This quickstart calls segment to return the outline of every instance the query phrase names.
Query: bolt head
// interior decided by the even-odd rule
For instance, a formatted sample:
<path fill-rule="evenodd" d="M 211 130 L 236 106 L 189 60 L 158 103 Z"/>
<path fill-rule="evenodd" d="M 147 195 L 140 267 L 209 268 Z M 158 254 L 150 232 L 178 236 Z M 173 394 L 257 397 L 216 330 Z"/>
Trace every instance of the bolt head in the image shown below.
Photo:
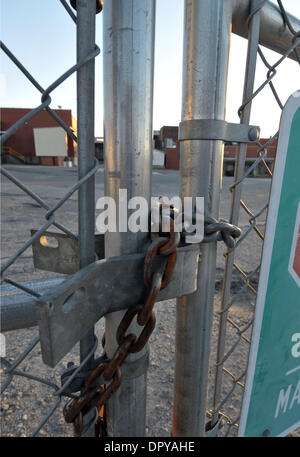
<path fill-rule="evenodd" d="M 249 129 L 248 136 L 250 141 L 255 141 L 259 139 L 260 135 L 260 128 L 254 126 Z"/>

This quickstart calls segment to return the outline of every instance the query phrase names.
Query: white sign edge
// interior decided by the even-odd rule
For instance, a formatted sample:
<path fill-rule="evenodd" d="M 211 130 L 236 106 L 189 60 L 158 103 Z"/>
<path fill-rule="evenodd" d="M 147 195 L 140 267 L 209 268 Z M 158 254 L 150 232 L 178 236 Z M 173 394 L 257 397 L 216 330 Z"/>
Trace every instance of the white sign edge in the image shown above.
<path fill-rule="evenodd" d="M 252 390 L 257 356 L 261 330 L 262 321 L 264 313 L 265 298 L 267 289 L 276 225 L 272 222 L 277 221 L 283 179 L 291 126 L 295 113 L 300 106 L 300 89 L 289 97 L 283 109 L 281 116 L 278 143 L 270 197 L 270 203 L 268 211 L 260 273 L 255 313 L 246 379 L 245 389 L 242 406 L 240 422 L 238 432 L 238 436 L 243 437 L 245 432 Z M 297 426 L 297 423 L 288 429 L 282 432 L 277 436 L 284 436 Z"/>

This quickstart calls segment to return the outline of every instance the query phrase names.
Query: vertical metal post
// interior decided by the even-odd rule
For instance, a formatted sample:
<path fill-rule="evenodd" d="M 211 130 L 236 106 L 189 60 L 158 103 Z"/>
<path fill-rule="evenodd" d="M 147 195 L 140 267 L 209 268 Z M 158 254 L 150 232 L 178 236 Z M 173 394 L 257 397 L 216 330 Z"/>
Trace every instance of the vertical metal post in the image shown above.
<path fill-rule="evenodd" d="M 196 293 L 177 299 L 175 371 L 173 433 L 174 437 L 193 436 L 205 436 L 205 422 L 210 339 L 213 308 L 213 297 L 215 285 L 216 255 L 216 243 L 202 244 L 198 276 L 198 289 Z M 182 121 L 197 119 L 224 119 L 231 24 L 231 2 L 220 0 L 185 0 L 182 111 Z M 218 140 L 185 140 L 180 143 L 181 197 L 203 196 L 205 200 L 205 213 L 218 219 L 222 170 L 223 142 Z"/>
<path fill-rule="evenodd" d="M 214 413 L 212 421 L 216 421 L 218 413 L 216 410 L 220 397 L 222 381 L 224 350 L 225 346 L 227 312 L 222 312 L 223 309 L 227 308 L 232 293 L 230 293 L 235 252 L 233 249 L 226 257 L 224 272 L 223 290 L 219 328 L 215 381 L 214 386 L 213 407 Z M 260 11 L 256 11 L 249 23 L 248 38 L 248 47 L 245 76 L 243 98 L 243 106 L 249 100 L 253 93 L 255 76 L 257 55 L 260 31 Z M 247 143 L 240 143 L 237 150 L 235 163 L 234 182 L 239 181 L 242 177 L 245 171 L 245 164 Z M 242 181 L 232 189 L 232 198 L 230 220 L 233 225 L 238 225 L 240 203 L 242 188 Z M 251 101 L 245 105 L 240 117 L 240 122 L 244 124 L 249 124 L 250 120 L 251 106 Z M 261 0 L 251 0 L 250 13 L 254 12 L 258 6 L 262 6 Z"/>
<path fill-rule="evenodd" d="M 118 209 L 119 201 L 119 189 L 126 189 L 128 200 L 135 196 L 142 196 L 150 202 L 152 165 L 152 114 L 153 92 L 154 50 L 155 0 L 111 0 L 103 4 L 103 19 L 104 127 L 105 174 L 105 195 L 113 197 Z M 145 432 L 146 389 L 147 363 L 148 347 L 139 353 L 130 355 L 122 365 L 122 385 L 111 398 L 107 406 L 108 436 L 143 436 Z M 119 219 L 117 215 L 117 233 L 106 233 L 105 248 L 106 257 L 143 251 L 149 237 L 147 233 L 132 233 L 119 226 Z M 105 347 L 108 357 L 112 356 L 116 348 L 116 331 L 124 312 L 117 312 L 106 316 L 106 340 Z M 141 327 L 136 324 L 129 330 L 139 335 Z"/>
<path fill-rule="evenodd" d="M 78 140 L 78 179 L 82 178 L 93 168 L 95 159 L 94 148 L 94 58 L 77 70 L 77 118 Z M 82 268 L 93 262 L 95 250 L 94 243 L 95 219 L 95 202 L 94 175 L 85 182 L 79 189 L 78 203 L 79 219 L 80 266 Z M 96 2 L 88 0 L 81 0 L 77 2 L 77 61 L 81 60 L 89 54 L 95 49 L 95 24 Z M 85 337 L 80 341 L 80 361 L 82 362 L 90 351 L 94 344 L 94 329 L 91 329 Z M 94 436 L 93 430 L 86 432 L 84 436 Z M 87 365 L 92 362 L 92 357 Z"/>

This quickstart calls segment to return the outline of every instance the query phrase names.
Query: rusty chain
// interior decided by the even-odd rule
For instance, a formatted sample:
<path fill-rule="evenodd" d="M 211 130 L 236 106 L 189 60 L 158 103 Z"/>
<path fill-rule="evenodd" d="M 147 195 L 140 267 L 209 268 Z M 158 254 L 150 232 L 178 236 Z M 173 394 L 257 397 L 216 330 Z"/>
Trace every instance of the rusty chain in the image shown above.
<path fill-rule="evenodd" d="M 122 380 L 121 366 L 128 354 L 140 352 L 147 343 L 155 327 L 156 319 L 153 309 L 159 292 L 170 284 L 176 263 L 177 249 L 180 239 L 179 234 L 174 231 L 174 219 L 170 216 L 170 233 L 155 233 L 146 253 L 144 263 L 144 281 L 146 288 L 144 304 L 129 308 L 124 315 L 117 330 L 116 337 L 118 346 L 111 359 L 101 360 L 100 364 L 90 373 L 79 396 L 67 403 L 64 407 L 63 412 L 66 422 L 74 424 L 74 436 L 80 436 L 83 431 L 83 416 L 94 408 L 98 410 L 98 418 L 96 424 L 97 436 L 104 436 L 106 432 L 105 419 L 105 405 L 113 393 L 120 387 Z M 134 333 L 125 334 L 136 316 L 138 323 L 143 329 L 138 338 Z M 103 335 L 102 344 L 105 344 L 105 335 Z"/>
<path fill-rule="evenodd" d="M 120 386 L 122 381 L 121 367 L 128 354 L 140 352 L 146 345 L 155 327 L 156 319 L 153 309 L 159 292 L 170 284 L 176 264 L 177 254 L 177 247 L 181 239 L 184 241 L 184 235 L 181 237 L 179 232 L 175 228 L 176 224 L 174 216 L 177 209 L 172 208 L 169 214 L 165 214 L 162 203 L 160 209 L 160 225 L 159 232 L 152 233 L 152 240 L 145 254 L 143 278 L 146 289 L 144 303 L 128 309 L 121 320 L 116 333 L 116 338 L 118 346 L 111 359 L 101 360 L 97 367 L 88 375 L 80 395 L 66 404 L 63 410 L 64 417 L 67 423 L 73 423 L 74 429 L 74 436 L 81 436 L 83 432 L 83 417 L 95 407 L 97 411 L 96 430 L 96 436 L 106 436 L 106 421 L 105 406 L 110 397 L 115 393 Z M 224 221 L 220 222 L 214 219 L 205 217 L 204 224 L 204 242 L 223 240 L 228 247 L 233 247 L 234 239 L 241 235 L 240 229 Z M 143 329 L 138 337 L 133 333 L 126 334 L 136 316 L 137 322 Z M 169 223 L 168 232 L 162 232 L 163 219 Z M 105 333 L 102 338 L 102 346 L 105 347 Z"/>

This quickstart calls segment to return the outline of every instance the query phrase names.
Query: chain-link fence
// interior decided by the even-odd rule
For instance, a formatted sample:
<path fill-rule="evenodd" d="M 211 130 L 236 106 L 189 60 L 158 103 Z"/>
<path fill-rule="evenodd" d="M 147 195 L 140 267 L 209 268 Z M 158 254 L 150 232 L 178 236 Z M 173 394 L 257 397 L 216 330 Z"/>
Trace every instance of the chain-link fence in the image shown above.
<path fill-rule="evenodd" d="M 85 239 L 72 232 L 78 232 L 77 225 L 81 217 L 88 218 L 86 214 L 87 207 L 82 204 L 78 211 L 78 218 L 74 217 L 74 202 L 71 197 L 78 191 L 82 192 L 89 182 L 93 185 L 93 177 L 99 168 L 99 164 L 94 155 L 94 117 L 93 113 L 94 59 L 101 51 L 95 43 L 94 25 L 96 11 L 101 12 L 100 2 L 94 2 L 88 9 L 84 8 L 77 15 L 65 0 L 59 0 L 77 27 L 77 62 L 45 89 L 39 83 L 29 71 L 1 40 L 1 49 L 24 75 L 42 95 L 40 105 L 31 110 L 1 134 L 1 146 L 23 126 L 44 110 L 62 127 L 70 138 L 77 143 L 76 133 L 51 107 L 51 93 L 72 75 L 77 73 L 77 114 L 81 119 L 78 129 L 83 139 L 81 149 L 88 148 L 94 165 L 83 172 L 88 164 L 84 163 L 78 173 L 78 178 L 71 187 L 58 198 L 56 194 L 52 199 L 47 196 L 42 198 L 32 189 L 30 179 L 27 183 L 17 178 L 18 170 L 12 172 L 3 166 L 1 172 L 4 177 L 31 199 L 31 203 L 19 193 L 11 192 L 11 187 L 6 187 L 8 199 L 2 207 L 5 213 L 2 229 L 3 256 L 5 260 L 1 268 L 1 277 L 3 286 L 2 298 L 14 295 L 20 305 L 16 305 L 16 316 L 20 317 L 21 307 L 30 298 L 33 303 L 41 296 L 41 292 L 56 286 L 50 278 L 55 277 L 60 282 L 58 275 L 47 272 L 47 281 L 34 281 L 32 257 L 28 252 L 34 242 L 44 236 L 46 244 L 49 240 L 46 234 L 49 227 L 55 228 L 64 233 L 77 244 Z M 13 359 L 1 357 L 1 391 L 2 395 L 1 416 L 15 414 L 15 419 L 8 421 L 8 428 L 4 417 L 1 418 L 3 434 L 10 436 L 36 436 L 43 428 L 52 417 L 52 425 L 48 426 L 48 434 L 56 436 L 61 433 L 60 427 L 55 434 L 56 424 L 61 423 L 57 410 L 64 395 L 73 398 L 73 394 L 65 394 L 68 386 L 74 377 L 88 362 L 93 356 L 97 347 L 97 338 L 79 363 L 78 369 L 74 371 L 74 376 L 61 386 L 59 375 L 67 368 L 64 364 L 54 372 L 43 365 L 40 357 L 39 340 L 36 329 L 29 328 L 20 335 L 22 343 L 14 332 L 6 338 L 6 352 L 13 355 Z M 30 238 L 23 243 L 23 238 L 32 224 L 40 224 L 40 213 L 29 216 L 23 223 L 27 205 L 45 210 L 45 221 L 38 230 L 33 231 Z M 10 225 L 13 219 L 24 225 L 22 232 L 16 230 L 11 232 Z M 89 144 L 84 143 L 84 130 L 92 129 Z M 28 328 L 35 320 L 35 310 L 29 318 L 27 308 Z M 18 329 L 18 322 L 13 318 L 12 329 Z M 24 352 L 17 354 L 23 345 Z M 81 97 L 85 97 L 85 102 L 80 102 Z M 94 213 L 89 215 L 94 222 Z M 44 275 L 40 273 L 38 277 L 42 279 Z M 24 279 L 32 279 L 24 284 Z M 15 306 L 11 302 L 10 311 Z M 19 328 L 26 327 L 23 322 Z M 36 363 L 31 363 L 32 359 L 36 359 Z M 37 371 L 31 371 L 32 365 Z M 16 194 L 17 202 L 13 201 Z M 65 220 L 61 223 L 56 219 Z M 15 244 L 21 245 L 16 249 Z M 71 230 L 65 226 L 72 226 Z M 49 395 L 49 388 L 53 395 Z M 68 434 L 67 427 L 64 434 Z M 85 107 L 89 108 L 88 114 Z M 14 239 L 9 235 L 14 234 Z M 90 29 L 87 33 L 87 25 Z"/>
<path fill-rule="evenodd" d="M 94 342 L 79 360 L 78 345 L 52 370 L 42 364 L 36 327 L 30 327 L 36 320 L 33 302 L 65 279 L 57 275 L 39 275 L 39 281 L 32 281 L 33 276 L 32 257 L 28 253 L 33 243 L 43 235 L 52 225 L 78 243 L 78 237 L 74 218 L 77 202 L 71 198 L 100 170 L 98 162 L 93 167 L 76 181 L 54 204 L 49 197 L 43 198 L 31 189 L 30 185 L 21 180 L 7 168 L 2 167 L 1 174 L 9 181 L 10 207 L 4 205 L 3 209 L 11 215 L 11 219 L 4 220 L 3 233 L 6 245 L 5 252 L 9 253 L 1 269 L 3 288 L 2 296 L 19 298 L 33 303 L 30 313 L 26 317 L 29 328 L 9 332 L 6 349 L 9 356 L 1 359 L 1 388 L 2 398 L 1 409 L 2 435 L 19 436 L 41 435 L 66 436 L 72 434 L 72 428 L 66 425 L 61 413 L 61 406 L 65 398 L 77 398 L 74 394 L 68 392 L 68 386 L 79 372 L 95 354 L 98 349 L 98 341 L 95 336 Z M 247 199 L 247 185 L 245 192 L 245 183 L 255 168 L 263 165 L 271 179 L 273 174 L 266 161 L 267 147 L 277 139 L 278 131 L 264 145 L 257 141 L 258 155 L 254 163 L 246 169 L 246 145 L 241 143 L 236 154 L 234 181 L 230 188 L 232 198 L 230 213 L 226 218 L 236 226 L 247 216 L 249 223 L 241 226 L 242 235 L 233 248 L 224 252 L 225 261 L 224 278 L 219 277 L 216 285 L 214 326 L 212 332 L 209 391 L 208 417 L 214 424 L 219 415 L 223 426 L 219 431 L 220 435 L 233 435 L 237 433 L 246 375 L 260 265 L 261 250 L 263 245 L 265 220 L 268 206 L 268 198 L 262 207 L 253 209 Z M 284 61 L 293 53 L 300 64 L 300 57 L 297 48 L 300 43 L 299 31 L 293 29 L 282 3 L 278 1 L 283 23 L 290 31 L 293 37 L 290 47 L 276 62 L 270 65 L 258 43 L 259 38 L 255 30 L 264 1 L 248 16 L 249 36 L 247 65 L 245 75 L 245 88 L 242 104 L 238 111 L 241 123 L 249 124 L 252 103 L 269 85 L 280 109 L 284 107 L 275 88 L 276 75 Z M 94 48 L 45 90 L 2 41 L 1 49 L 42 95 L 41 104 L 9 128 L 1 137 L 2 144 L 21 127 L 38 113 L 45 110 L 51 115 L 73 140 L 77 141 L 76 135 L 51 108 L 51 92 L 71 75 L 96 58 L 100 51 L 94 42 Z M 22 202 L 25 214 L 29 196 L 34 203 L 33 220 L 24 219 L 27 229 L 40 222 L 38 208 L 45 210 L 45 220 L 28 240 L 11 240 L 9 227 L 20 215 Z M 266 78 L 258 88 L 253 88 L 257 55 L 266 67 Z M 71 358 L 77 368 L 62 387 L 60 377 L 67 368 L 71 368 L 69 362 Z M 22 313 L 22 306 L 17 304 L 13 316 L 15 320 L 11 328 L 18 329 L 18 318 Z M 65 1 L 60 1 L 76 24 L 77 17 Z M 19 193 L 14 196 L 13 186 L 17 186 L 26 196 L 23 200 Z M 103 325 L 100 321 L 96 327 L 96 336 L 102 333 Z M 162 427 L 161 435 L 166 437 L 170 429 Z M 168 384 L 172 383 L 172 373 L 168 372 L 166 377 Z M 78 40 L 84 40 L 84 33 L 78 29 Z M 170 402 L 172 398 L 170 385 L 167 390 Z M 164 410 L 166 419 L 171 421 L 171 415 Z M 95 422 L 98 416 L 96 411 L 90 421 Z M 85 215 L 85 209 L 81 205 L 81 217 Z M 21 353 L 17 354 L 20 347 L 24 348 Z M 155 387 L 150 386 L 150 394 Z M 174 308 L 169 317 L 171 321 Z M 175 341 L 170 337 L 171 345 Z M 20 247 L 14 248 L 18 242 Z M 11 302 L 11 310 L 15 305 Z"/>
<path fill-rule="evenodd" d="M 278 139 L 278 130 L 263 144 L 257 141 L 257 157 L 251 166 L 246 165 L 246 147 L 243 143 L 237 148 L 234 178 L 229 188 L 231 195 L 231 205 L 228 217 L 231 223 L 238 225 L 242 228 L 242 235 L 236 243 L 234 248 L 224 252 L 225 262 L 224 275 L 222 279 L 222 292 L 220 301 L 216 306 L 216 321 L 213 331 L 217 337 L 217 342 L 212 355 L 214 365 L 211 369 L 212 375 L 210 387 L 212 391 L 211 404 L 208 414 L 214 424 L 220 415 L 225 426 L 219 431 L 220 435 L 228 436 L 236 435 L 238 427 L 247 371 L 248 355 L 251 342 L 251 334 L 254 320 L 255 304 L 259 275 L 269 194 L 271 186 L 272 170 L 266 160 L 268 147 Z M 259 21 L 259 14 L 265 3 L 264 1 L 249 15 L 247 20 L 249 29 L 248 56 L 245 74 L 243 101 L 237 112 L 241 123 L 250 123 L 251 105 L 266 90 L 271 90 L 280 110 L 284 109 L 276 88 L 276 76 L 285 60 L 293 54 L 295 58 L 295 72 L 299 72 L 300 57 L 298 48 L 300 41 L 299 31 L 294 29 L 289 20 L 282 1 L 278 1 L 283 23 L 290 31 L 293 38 L 288 50 L 274 62 L 269 62 L 266 58 L 263 50 L 259 44 L 259 35 L 255 33 L 255 21 Z M 257 201 L 251 200 L 247 190 L 246 182 L 256 169 L 263 166 L 270 181 L 270 185 L 266 187 L 265 202 L 261 208 L 257 208 Z M 254 87 L 254 79 L 257 59 L 261 59 L 266 69 L 266 78 L 258 87 Z M 265 106 L 265 117 L 270 115 L 269 106 Z M 245 214 L 249 224 L 245 225 Z"/>

